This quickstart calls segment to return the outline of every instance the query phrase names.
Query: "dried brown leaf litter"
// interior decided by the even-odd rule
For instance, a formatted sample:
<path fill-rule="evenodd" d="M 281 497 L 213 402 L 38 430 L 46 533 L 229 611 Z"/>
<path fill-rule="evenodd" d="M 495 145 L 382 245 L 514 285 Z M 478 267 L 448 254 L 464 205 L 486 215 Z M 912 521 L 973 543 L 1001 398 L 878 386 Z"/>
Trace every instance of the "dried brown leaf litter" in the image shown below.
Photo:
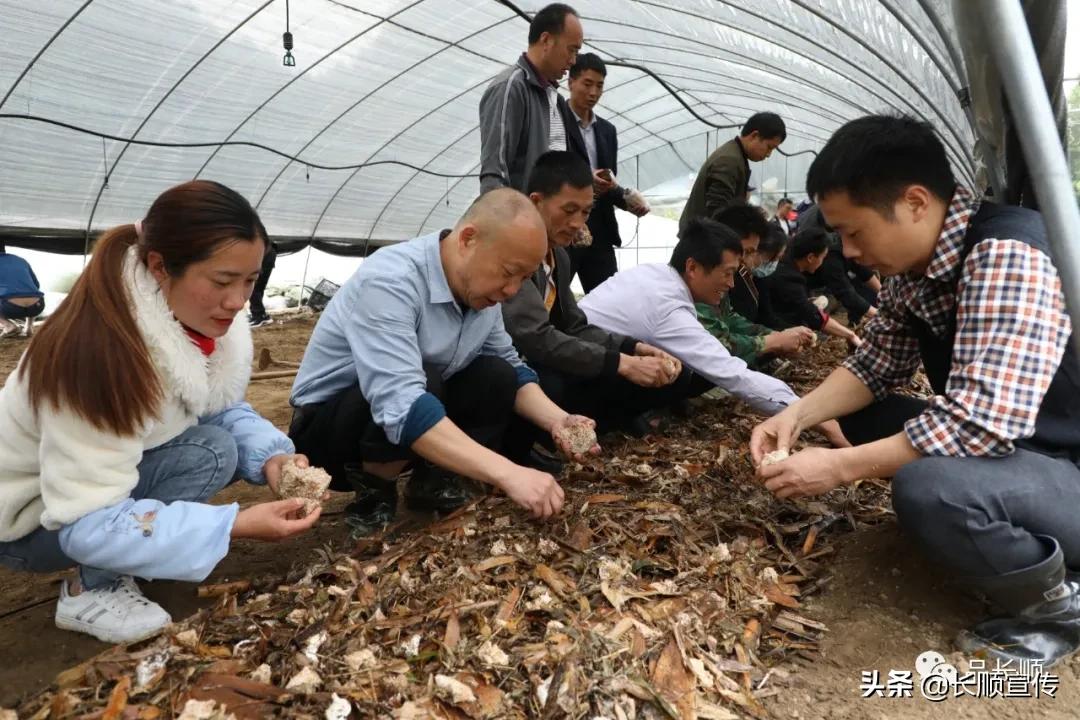
<path fill-rule="evenodd" d="M 574 466 L 563 477 L 567 505 L 556 522 L 534 522 L 504 497 L 486 497 L 436 523 L 362 540 L 337 556 L 325 554 L 282 579 L 254 580 L 155 640 L 105 653 L 60 675 L 52 689 L 22 703 L 18 718 L 166 718 L 359 717 L 476 720 L 491 718 L 765 718 L 762 698 L 778 692 L 792 665 L 814 660 L 826 627 L 802 613 L 801 602 L 829 582 L 828 564 L 838 530 L 888 516 L 889 499 L 882 483 L 871 480 L 810 501 L 778 502 L 756 483 L 746 443 L 758 418 L 734 401 L 698 401 L 697 413 L 660 436 L 609 442 L 603 455 L 587 466 Z M 794 385 L 804 392 L 838 361 L 839 341 L 811 350 Z"/>

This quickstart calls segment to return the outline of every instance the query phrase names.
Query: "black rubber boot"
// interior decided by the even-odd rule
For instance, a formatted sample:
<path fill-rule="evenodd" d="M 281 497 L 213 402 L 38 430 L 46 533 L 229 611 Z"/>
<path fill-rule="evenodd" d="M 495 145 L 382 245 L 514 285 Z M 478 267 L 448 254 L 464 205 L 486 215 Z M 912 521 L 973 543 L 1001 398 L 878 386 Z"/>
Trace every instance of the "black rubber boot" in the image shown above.
<path fill-rule="evenodd" d="M 363 470 L 360 464 L 351 463 L 344 466 L 346 478 L 356 493 L 354 501 L 345 508 L 346 524 L 352 528 L 354 536 L 358 537 L 370 534 L 384 528 L 395 518 L 397 507 L 397 496 L 396 481 L 380 478 Z"/>
<path fill-rule="evenodd" d="M 983 657 L 993 657 L 1004 660 L 1041 662 L 1043 668 L 1048 668 L 1080 649 L 1080 585 L 1072 573 L 1067 578 L 1063 554 L 1056 540 L 1045 536 L 1039 536 L 1050 551 L 1049 557 L 1038 565 L 991 578 L 968 578 L 967 583 L 990 601 L 1005 610 L 1006 615 L 981 622 L 973 628 L 961 632 L 955 643 L 961 651 Z"/>
<path fill-rule="evenodd" d="M 420 512 L 428 512 L 449 513 L 470 501 L 471 495 L 454 475 L 426 461 L 418 461 L 414 468 L 412 477 L 406 485 L 405 502 L 409 509 Z"/>

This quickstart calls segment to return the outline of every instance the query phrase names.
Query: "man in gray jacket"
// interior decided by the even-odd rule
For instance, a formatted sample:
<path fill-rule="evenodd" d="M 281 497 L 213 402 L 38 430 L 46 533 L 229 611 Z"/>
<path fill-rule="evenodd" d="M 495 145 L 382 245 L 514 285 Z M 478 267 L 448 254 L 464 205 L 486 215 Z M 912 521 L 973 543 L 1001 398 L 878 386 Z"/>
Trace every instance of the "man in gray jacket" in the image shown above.
<path fill-rule="evenodd" d="M 504 323 L 516 347 L 539 376 L 540 386 L 555 402 L 579 409 L 589 408 L 601 431 L 623 425 L 647 410 L 667 406 L 688 396 L 690 372 L 683 373 L 680 362 L 662 350 L 628 337 L 608 332 L 590 323 L 578 305 L 570 286 L 572 274 L 568 248 L 584 226 L 593 203 L 593 180 L 591 170 L 581 157 L 570 151 L 551 151 L 541 156 L 529 176 L 529 196 L 547 225 L 548 252 L 540 268 L 523 283 L 519 293 L 502 304 Z"/>
<path fill-rule="evenodd" d="M 481 141 L 481 193 L 500 187 L 510 187 L 525 192 L 528 173 L 540 155 L 549 150 L 567 150 L 566 128 L 569 109 L 565 100 L 558 93 L 558 82 L 572 67 L 583 42 L 583 30 L 576 11 L 567 5 L 557 3 L 546 6 L 537 13 L 530 24 L 528 49 L 515 63 L 497 76 L 486 89 L 479 106 Z"/>
<path fill-rule="evenodd" d="M 778 114 L 763 111 L 752 116 L 744 125 L 739 136 L 718 147 L 708 158 L 700 169 L 680 219 L 680 235 L 691 220 L 701 218 L 716 220 L 719 213 L 731 204 L 745 204 L 749 185 L 750 172 L 749 163 L 764 161 L 786 138 L 786 126 Z"/>

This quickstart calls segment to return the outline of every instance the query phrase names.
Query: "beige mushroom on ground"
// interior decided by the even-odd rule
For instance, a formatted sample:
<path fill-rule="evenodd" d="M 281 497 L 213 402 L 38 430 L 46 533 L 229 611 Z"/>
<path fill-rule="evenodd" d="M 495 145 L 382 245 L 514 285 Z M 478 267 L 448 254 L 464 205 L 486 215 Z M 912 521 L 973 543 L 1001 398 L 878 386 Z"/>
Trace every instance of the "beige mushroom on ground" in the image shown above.
<path fill-rule="evenodd" d="M 790 452 L 785 449 L 779 449 L 766 454 L 762 459 L 760 465 L 763 467 L 778 463 L 790 457 Z"/>

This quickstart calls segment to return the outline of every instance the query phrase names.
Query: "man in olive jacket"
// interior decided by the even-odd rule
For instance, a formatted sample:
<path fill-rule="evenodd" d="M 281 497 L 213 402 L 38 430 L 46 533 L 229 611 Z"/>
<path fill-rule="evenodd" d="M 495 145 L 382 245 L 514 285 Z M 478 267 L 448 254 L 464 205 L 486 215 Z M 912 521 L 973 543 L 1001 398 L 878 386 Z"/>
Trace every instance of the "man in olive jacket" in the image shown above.
<path fill-rule="evenodd" d="M 593 203 L 593 179 L 591 169 L 578 154 L 567 151 L 552 151 L 540 156 L 529 177 L 528 194 L 547 224 L 549 252 L 539 270 L 523 284 L 518 293 L 502 304 L 506 328 L 519 352 L 539 375 L 541 387 L 556 401 L 575 408 L 593 407 L 600 431 L 622 425 L 646 410 L 668 405 L 687 396 L 690 378 L 676 359 L 661 350 L 635 339 L 608 332 L 589 323 L 570 288 L 571 264 L 567 249 L 585 225 Z"/>
<path fill-rule="evenodd" d="M 739 136 L 718 147 L 708 158 L 700 169 L 680 219 L 680 234 L 691 220 L 697 218 L 717 219 L 717 215 L 729 205 L 745 203 L 750 175 L 749 161 L 758 162 L 765 160 L 786 138 L 786 128 L 782 119 L 774 113 L 762 112 L 752 116 L 743 127 Z"/>

